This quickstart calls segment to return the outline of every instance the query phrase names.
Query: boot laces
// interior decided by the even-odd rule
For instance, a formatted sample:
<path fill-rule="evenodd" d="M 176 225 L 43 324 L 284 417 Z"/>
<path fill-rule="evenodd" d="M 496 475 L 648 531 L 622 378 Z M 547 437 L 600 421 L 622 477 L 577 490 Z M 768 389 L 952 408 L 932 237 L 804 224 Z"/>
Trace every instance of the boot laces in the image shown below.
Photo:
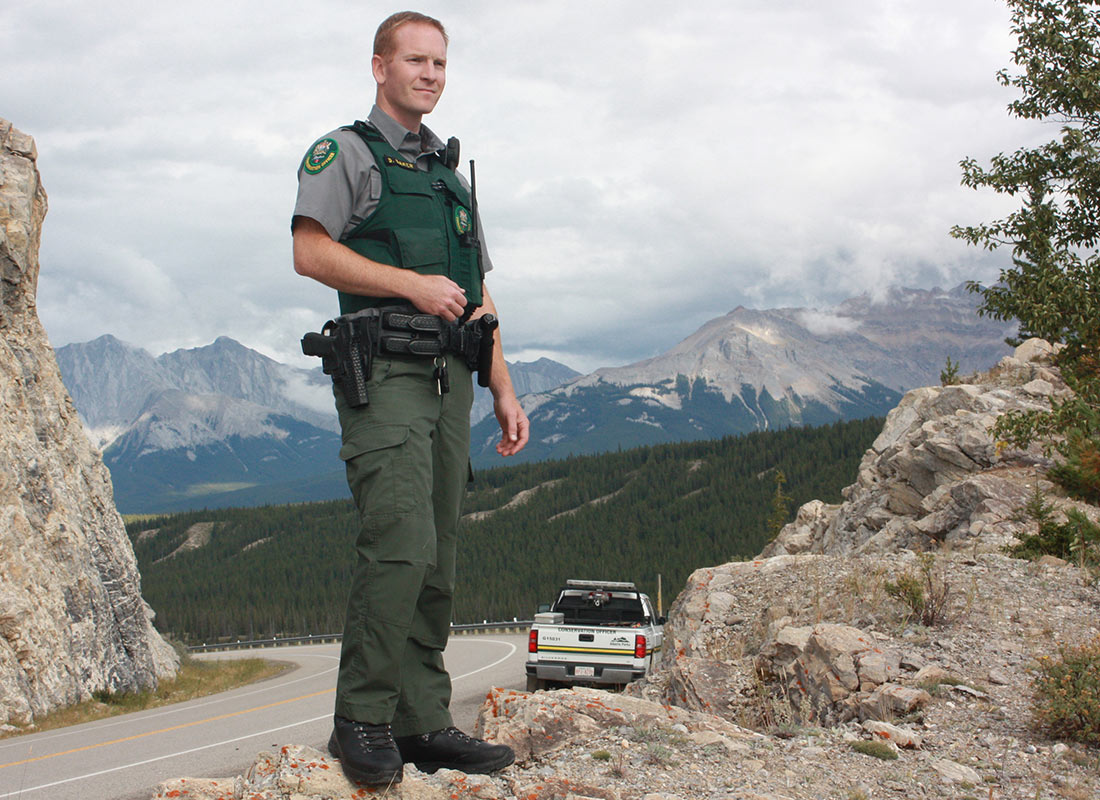
<path fill-rule="evenodd" d="M 391 731 L 391 725 L 376 725 L 356 724 L 353 730 L 357 739 L 366 750 L 390 748 L 394 746 Z"/>

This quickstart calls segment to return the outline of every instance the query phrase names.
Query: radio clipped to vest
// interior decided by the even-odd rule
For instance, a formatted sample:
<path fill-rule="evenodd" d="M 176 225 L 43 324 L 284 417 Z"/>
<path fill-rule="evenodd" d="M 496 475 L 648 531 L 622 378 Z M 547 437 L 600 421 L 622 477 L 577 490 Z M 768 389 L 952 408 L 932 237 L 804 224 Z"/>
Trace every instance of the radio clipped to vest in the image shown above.
<path fill-rule="evenodd" d="M 495 330 L 499 323 L 491 313 L 467 322 L 446 323 L 436 315 L 425 314 L 405 305 L 364 309 L 329 320 L 319 332 L 307 332 L 300 341 L 304 355 L 321 357 L 323 370 L 342 391 L 347 405 L 353 408 L 368 405 L 367 383 L 370 378 L 373 360 L 376 356 L 425 357 L 435 358 L 450 353 L 460 357 L 471 372 L 477 372 L 479 386 L 488 388 L 491 374 Z M 445 374 L 437 376 L 439 392 L 445 392 Z"/>

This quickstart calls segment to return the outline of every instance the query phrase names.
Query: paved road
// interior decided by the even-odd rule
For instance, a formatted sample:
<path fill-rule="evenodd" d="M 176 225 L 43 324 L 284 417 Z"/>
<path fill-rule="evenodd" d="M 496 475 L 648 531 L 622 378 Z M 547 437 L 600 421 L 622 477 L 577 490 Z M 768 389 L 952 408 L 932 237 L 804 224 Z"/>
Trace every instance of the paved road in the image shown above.
<path fill-rule="evenodd" d="M 260 750 L 276 749 L 286 743 L 307 744 L 323 749 L 330 733 L 338 645 L 317 645 L 215 654 L 207 657 L 255 656 L 292 662 L 295 668 L 274 679 L 202 699 L 64 729 L 0 740 L 0 800 L 148 800 L 158 782 L 175 777 L 226 777 L 244 772 Z M 523 688 L 526 635 L 518 634 L 488 634 L 452 637 L 445 655 L 454 686 L 452 709 L 457 725 L 471 732 L 476 714 L 489 686 Z"/>

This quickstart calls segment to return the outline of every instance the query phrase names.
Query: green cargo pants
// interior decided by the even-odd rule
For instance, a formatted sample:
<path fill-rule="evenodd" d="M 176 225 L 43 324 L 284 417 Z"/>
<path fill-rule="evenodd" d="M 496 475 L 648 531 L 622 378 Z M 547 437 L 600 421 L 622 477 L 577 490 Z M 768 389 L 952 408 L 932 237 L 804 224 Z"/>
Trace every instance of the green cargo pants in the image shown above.
<path fill-rule="evenodd" d="M 455 576 L 456 528 L 469 475 L 469 414 L 473 395 L 471 373 L 460 358 L 446 356 L 451 391 L 438 394 L 432 358 L 376 358 L 368 385 L 369 405 L 354 409 L 348 408 L 339 390 L 335 391 L 343 444 L 339 455 L 346 463 L 347 479 L 359 511 L 360 530 L 356 544 L 357 559 L 348 603 L 338 679 L 335 710 L 338 715 L 369 724 L 391 723 L 394 736 L 414 735 L 450 726 L 451 683 L 441 658 L 449 636 Z"/>

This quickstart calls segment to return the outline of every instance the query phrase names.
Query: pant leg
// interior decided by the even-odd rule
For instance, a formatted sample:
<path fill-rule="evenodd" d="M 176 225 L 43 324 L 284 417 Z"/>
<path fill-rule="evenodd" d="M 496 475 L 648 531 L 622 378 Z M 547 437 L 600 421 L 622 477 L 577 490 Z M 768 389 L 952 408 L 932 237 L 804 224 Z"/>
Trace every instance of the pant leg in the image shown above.
<path fill-rule="evenodd" d="M 450 630 L 457 524 L 469 472 L 469 412 L 472 399 L 472 378 L 464 364 L 450 362 L 451 392 L 441 396 L 436 394 L 431 360 L 403 361 L 378 360 L 368 388 L 371 403 L 363 409 L 349 409 L 337 395 L 344 442 L 341 453 L 347 464 L 348 479 L 360 513 L 361 530 L 357 542 L 357 562 L 348 608 L 337 689 L 336 714 L 371 723 L 392 722 L 395 735 L 410 735 L 450 726 L 450 680 L 441 659 Z"/>
<path fill-rule="evenodd" d="M 402 688 L 393 725 L 394 734 L 400 736 L 417 734 L 450 726 L 452 721 L 449 709 L 451 682 L 443 664 L 443 651 L 450 633 L 455 579 L 455 563 L 458 521 L 469 475 L 469 414 L 473 395 L 471 374 L 465 366 L 448 357 L 451 391 L 442 397 L 441 413 L 433 434 L 432 449 L 433 478 L 432 503 L 436 542 L 436 564 L 427 574 L 417 604 L 402 664 Z"/>
<path fill-rule="evenodd" d="M 417 613 L 422 587 L 437 563 L 436 533 L 433 506 L 433 438 L 442 405 L 431 380 L 431 360 L 378 359 L 368 384 L 369 406 L 350 410 L 337 393 L 343 443 L 340 456 L 345 460 L 349 483 L 359 511 L 360 529 L 356 544 L 356 563 L 347 610 L 336 697 L 336 714 L 375 725 L 393 721 L 402 687 L 406 644 Z"/>

